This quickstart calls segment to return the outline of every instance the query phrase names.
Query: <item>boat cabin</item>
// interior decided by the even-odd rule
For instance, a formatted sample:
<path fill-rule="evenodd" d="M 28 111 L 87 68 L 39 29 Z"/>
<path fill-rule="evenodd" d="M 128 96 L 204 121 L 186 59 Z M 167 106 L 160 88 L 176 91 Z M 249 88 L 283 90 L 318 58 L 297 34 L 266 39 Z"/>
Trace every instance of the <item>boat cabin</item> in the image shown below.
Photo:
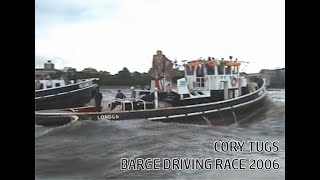
<path fill-rule="evenodd" d="M 188 62 L 185 66 L 185 75 L 188 85 L 190 89 L 205 90 L 223 90 L 224 88 L 223 83 L 226 82 L 228 83 L 228 89 L 234 89 L 238 88 L 241 80 L 243 85 L 246 85 L 246 80 L 244 77 L 240 78 L 239 71 L 240 63 L 233 61 L 212 60 L 208 61 L 198 60 L 196 61 L 192 61 Z"/>
<path fill-rule="evenodd" d="M 241 63 L 237 61 L 229 60 L 216 60 L 209 58 L 206 60 L 196 60 L 190 61 L 185 64 L 185 77 L 178 80 L 177 83 L 177 93 L 181 95 L 182 98 L 205 97 L 211 97 L 215 94 L 224 94 L 224 99 L 228 99 L 237 97 L 241 95 L 241 88 L 247 86 L 247 79 L 239 74 L 239 70 Z M 221 100 L 221 98 L 218 99 Z"/>

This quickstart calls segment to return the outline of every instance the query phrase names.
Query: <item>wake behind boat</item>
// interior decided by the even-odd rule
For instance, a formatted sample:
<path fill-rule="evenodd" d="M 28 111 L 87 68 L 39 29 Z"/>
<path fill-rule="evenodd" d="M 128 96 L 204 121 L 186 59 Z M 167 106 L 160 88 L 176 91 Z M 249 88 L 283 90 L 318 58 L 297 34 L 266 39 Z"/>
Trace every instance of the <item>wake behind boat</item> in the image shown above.
<path fill-rule="evenodd" d="M 82 107 L 62 109 L 54 111 L 35 111 L 36 124 L 45 126 L 56 125 L 61 125 L 78 120 L 122 120 L 143 119 L 150 120 L 191 122 L 200 119 L 212 124 L 225 125 L 240 121 L 263 107 L 267 94 L 265 82 L 262 78 L 258 78 L 254 81 L 250 82 L 240 74 L 239 69 L 242 62 L 234 60 L 230 56 L 230 60 L 219 60 L 212 58 L 189 61 L 184 64 L 184 76 L 175 82 L 170 75 L 172 63 L 159 50 L 154 57 L 152 70 L 154 79 L 151 83 L 151 90 L 145 90 L 141 91 L 133 89 L 131 98 L 119 99 L 115 99 L 106 107 L 102 107 L 101 112 L 97 112 L 95 107 Z"/>

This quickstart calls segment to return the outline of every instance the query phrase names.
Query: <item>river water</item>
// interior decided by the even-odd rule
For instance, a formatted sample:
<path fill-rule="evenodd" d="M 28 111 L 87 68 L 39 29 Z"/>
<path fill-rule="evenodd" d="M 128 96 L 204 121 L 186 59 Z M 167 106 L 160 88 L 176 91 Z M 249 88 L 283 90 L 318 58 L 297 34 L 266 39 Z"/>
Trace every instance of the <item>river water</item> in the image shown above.
<path fill-rule="evenodd" d="M 285 90 L 270 90 L 268 96 L 266 110 L 254 115 L 245 122 L 228 126 L 219 126 L 192 124 L 170 123 L 157 122 L 144 120 L 112 121 L 91 121 L 75 122 L 61 127 L 48 127 L 36 126 L 35 135 L 35 175 L 36 179 L 61 179 L 65 180 L 78 179 L 194 179 L 284 179 L 285 163 Z M 204 158 L 213 166 L 209 167 L 198 166 L 192 169 L 186 167 L 179 169 L 182 165 L 176 162 L 182 160 L 203 162 Z M 117 89 L 101 89 L 105 104 L 115 96 Z M 139 159 L 145 163 L 138 168 L 134 163 Z M 154 166 L 157 170 L 147 170 L 147 165 Z M 124 93 L 129 97 L 130 89 L 123 89 Z M 233 148 L 226 145 L 240 145 Z M 175 160 L 176 166 L 172 164 Z M 132 164 L 127 164 L 127 160 Z M 241 142 L 243 146 L 240 148 Z"/>

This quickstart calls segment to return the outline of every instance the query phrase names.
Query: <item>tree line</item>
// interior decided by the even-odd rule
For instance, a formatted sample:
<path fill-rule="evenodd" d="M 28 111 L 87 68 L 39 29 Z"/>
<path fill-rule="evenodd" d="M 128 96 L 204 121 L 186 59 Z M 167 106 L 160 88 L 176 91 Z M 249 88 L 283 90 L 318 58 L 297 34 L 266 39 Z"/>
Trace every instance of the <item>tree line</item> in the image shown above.
<path fill-rule="evenodd" d="M 102 71 L 98 72 L 96 69 L 90 68 L 86 68 L 82 71 L 75 71 L 75 69 L 71 69 L 66 72 L 61 72 L 53 73 L 49 74 L 52 79 L 60 78 L 62 77 L 67 81 L 73 80 L 75 81 L 79 79 L 95 78 L 99 78 L 99 83 L 100 85 L 111 86 L 138 86 L 136 85 L 143 86 L 150 85 L 150 84 L 152 77 L 148 74 L 150 73 L 141 73 L 136 71 L 131 73 L 128 69 L 129 68 L 124 67 L 123 69 L 116 74 L 115 75 L 111 75 L 110 73 L 106 71 Z"/>

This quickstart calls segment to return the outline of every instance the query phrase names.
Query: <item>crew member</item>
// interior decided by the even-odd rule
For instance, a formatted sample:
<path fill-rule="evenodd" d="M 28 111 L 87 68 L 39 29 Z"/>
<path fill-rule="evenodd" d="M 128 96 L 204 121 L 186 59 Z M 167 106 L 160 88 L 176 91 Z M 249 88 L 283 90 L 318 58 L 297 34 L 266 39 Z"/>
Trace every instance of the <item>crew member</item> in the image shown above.
<path fill-rule="evenodd" d="M 257 77 L 256 79 L 258 80 L 256 80 L 259 88 L 263 85 L 264 81 L 262 78 L 263 77 Z"/>
<path fill-rule="evenodd" d="M 35 82 L 35 89 L 37 90 L 41 88 L 41 83 L 38 77 L 37 78 Z"/>
<path fill-rule="evenodd" d="M 101 112 L 101 108 L 102 94 L 99 89 L 100 89 L 99 86 L 96 88 L 95 99 L 95 108 L 97 112 Z"/>
<path fill-rule="evenodd" d="M 120 91 L 122 90 L 118 90 L 118 93 L 116 94 L 116 98 L 123 99 L 127 97 Z"/>
<path fill-rule="evenodd" d="M 46 87 L 48 88 L 52 88 L 53 84 L 50 76 L 49 75 L 47 76 Z"/>

